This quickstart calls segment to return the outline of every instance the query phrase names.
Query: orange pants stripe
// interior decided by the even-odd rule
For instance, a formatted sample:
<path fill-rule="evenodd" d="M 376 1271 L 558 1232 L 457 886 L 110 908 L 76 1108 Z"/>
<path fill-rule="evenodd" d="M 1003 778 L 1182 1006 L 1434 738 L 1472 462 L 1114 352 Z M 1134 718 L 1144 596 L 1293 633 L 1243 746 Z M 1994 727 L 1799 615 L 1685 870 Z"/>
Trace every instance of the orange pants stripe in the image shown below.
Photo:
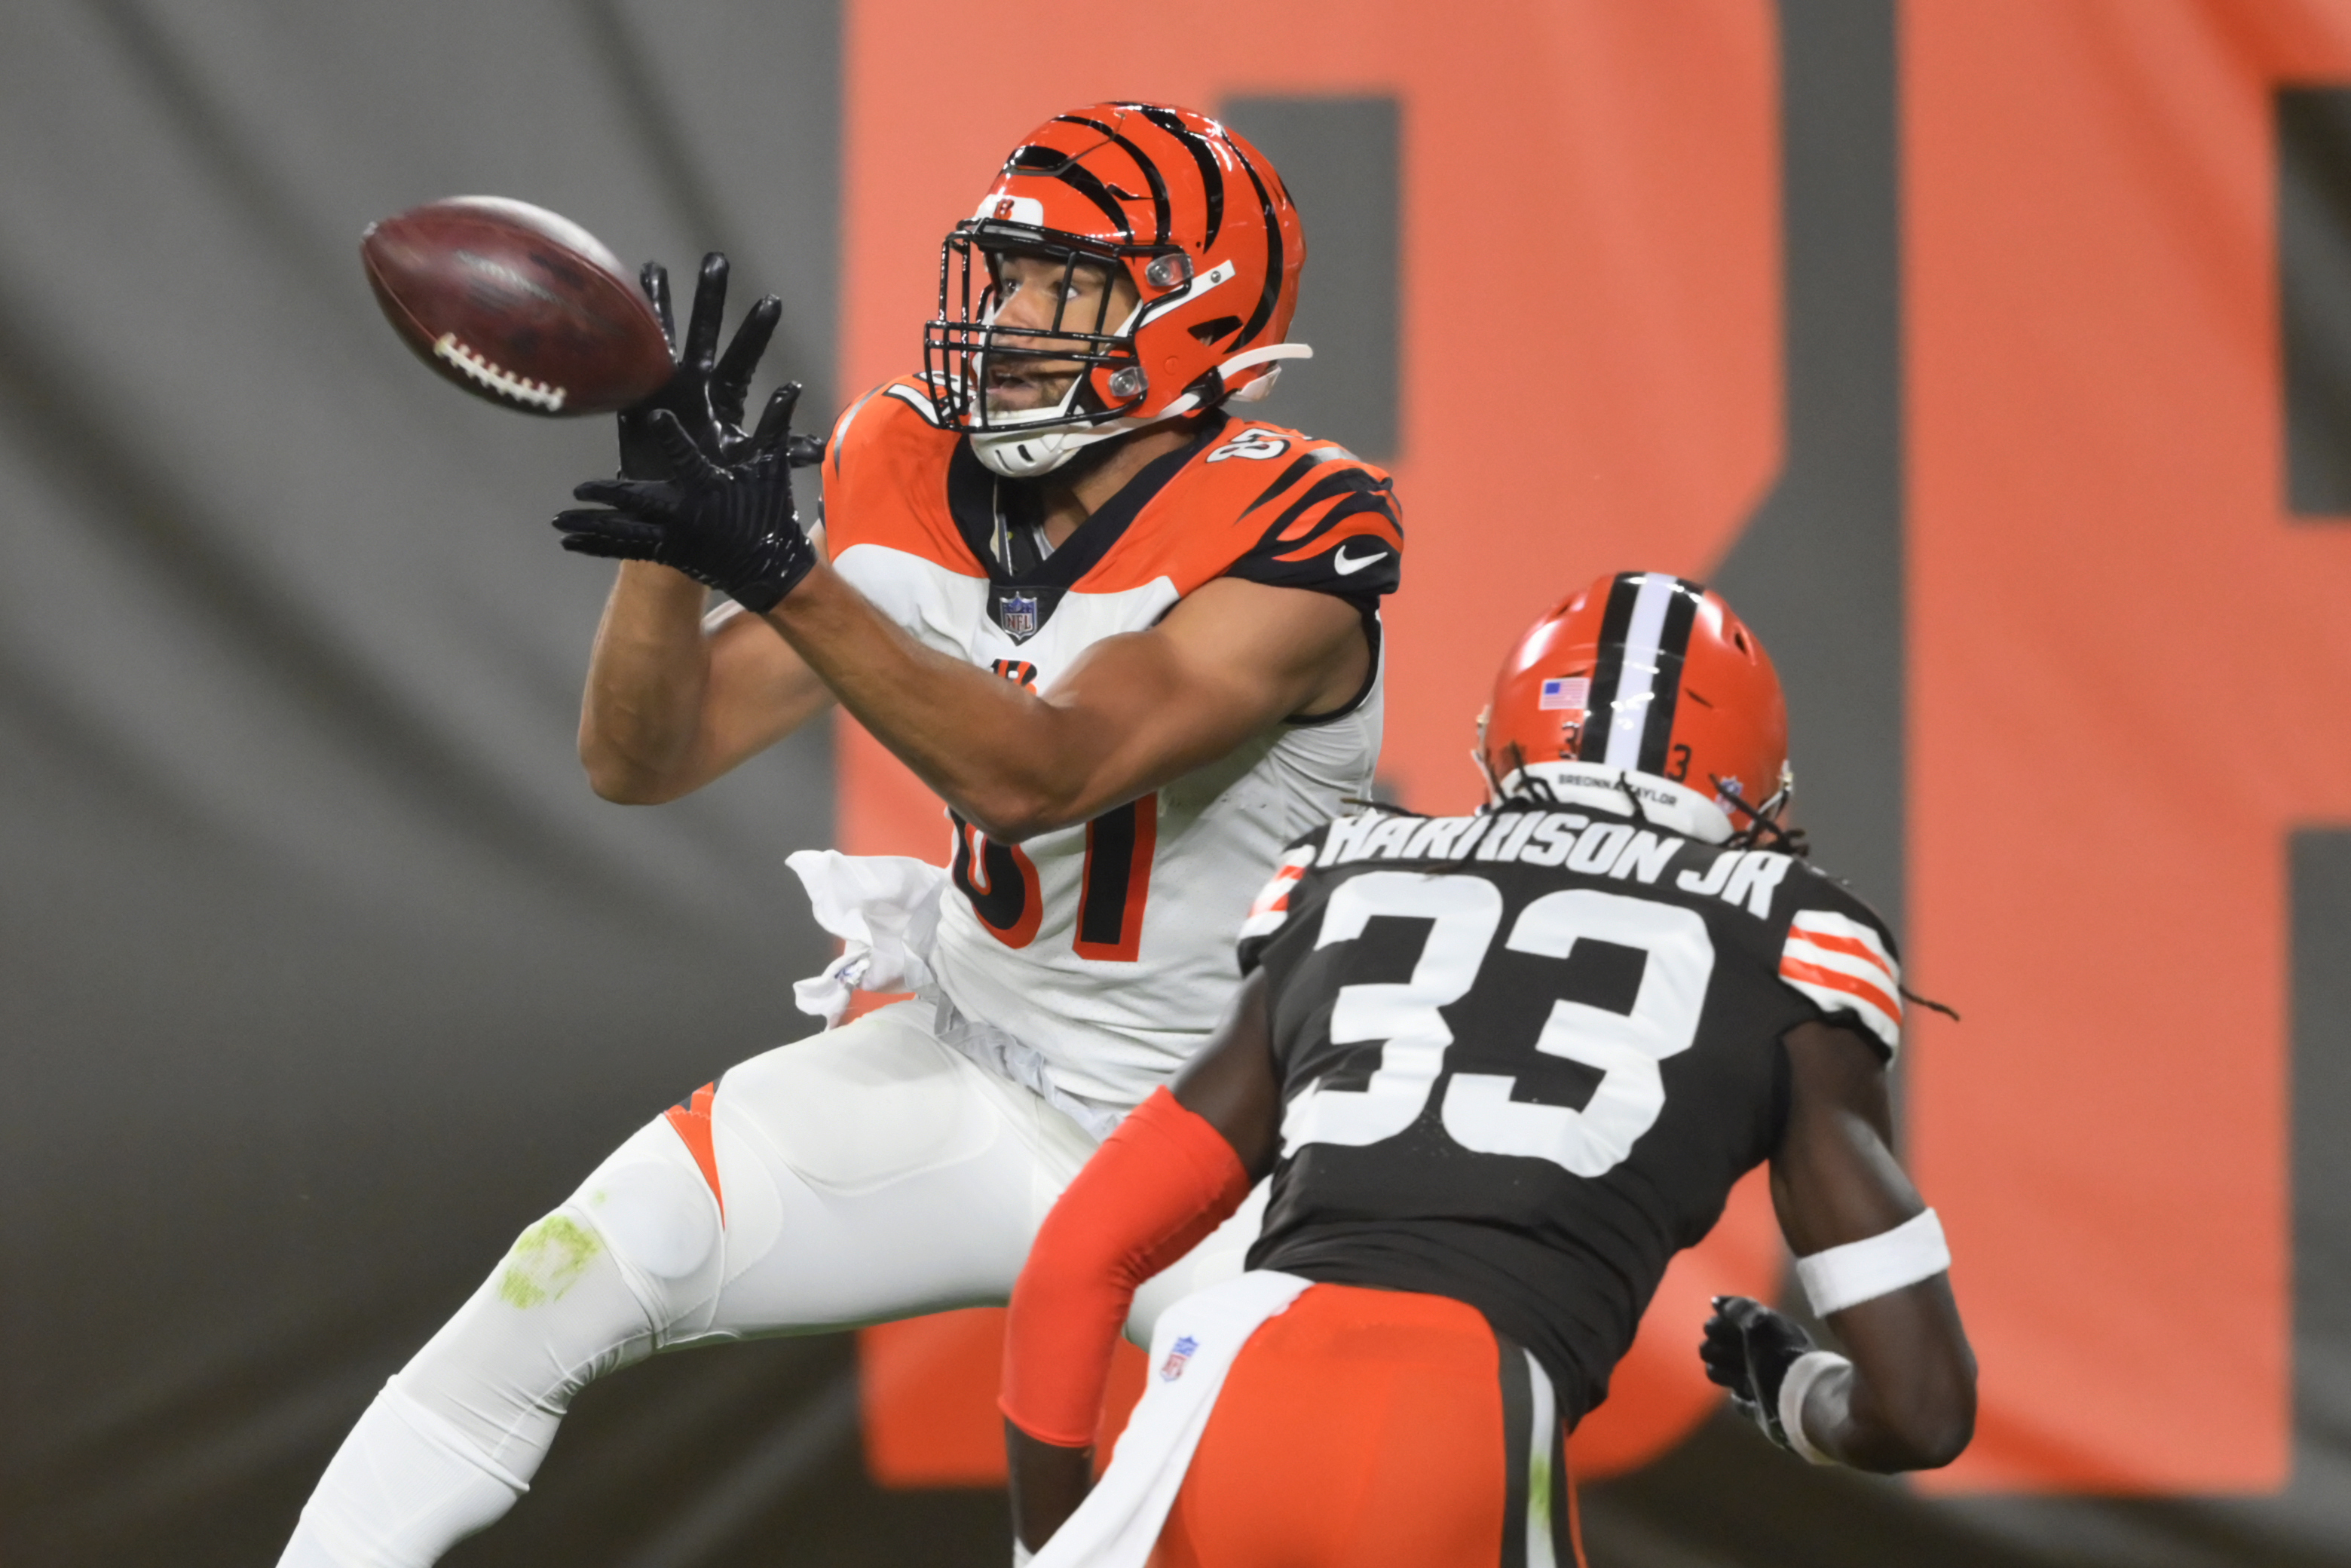
<path fill-rule="evenodd" d="M 1540 1444 L 1532 1438 L 1539 1410 L 1552 1410 L 1548 1385 L 1522 1350 L 1499 1339 L 1477 1310 L 1445 1297 L 1318 1283 L 1259 1329 L 1234 1362 L 1152 1558 L 1152 1568 L 1560 1568 L 1579 1561 L 1571 1529 L 1562 1436 L 1554 1413 Z"/>

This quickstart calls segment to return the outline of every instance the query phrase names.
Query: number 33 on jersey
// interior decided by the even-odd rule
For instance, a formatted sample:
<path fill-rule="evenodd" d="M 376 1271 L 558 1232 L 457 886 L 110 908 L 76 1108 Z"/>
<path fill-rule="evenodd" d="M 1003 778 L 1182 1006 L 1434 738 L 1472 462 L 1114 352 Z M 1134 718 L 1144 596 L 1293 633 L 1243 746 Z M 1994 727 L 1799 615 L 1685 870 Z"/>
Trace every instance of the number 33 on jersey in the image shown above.
<path fill-rule="evenodd" d="M 1397 1160 L 1424 1166 L 1429 1203 L 1499 1207 L 1495 1222 L 1540 1223 L 1519 1207 L 1552 1183 L 1471 1176 L 1462 1153 L 1537 1161 L 1613 1194 L 1582 1193 L 1570 1207 L 1623 1202 L 1628 1228 L 1678 1246 L 1696 1242 L 1716 1216 L 1696 1195 L 1727 1189 L 1726 1155 L 1756 1164 L 1777 1137 L 1779 1039 L 1798 1022 L 1823 1017 L 1854 1027 L 1893 1057 L 1902 1009 L 1894 942 L 1877 916 L 1839 883 L 1784 853 L 1708 845 L 1593 813 L 1533 808 L 1435 821 L 1372 814 L 1340 821 L 1292 848 L 1243 929 L 1243 967 L 1265 966 L 1272 981 L 1274 1040 L 1286 1087 L 1282 1155 L 1325 1167 L 1295 1186 L 1344 1206 L 1343 1189 L 1371 1169 L 1327 1155 L 1405 1139 L 1383 1155 L 1385 1186 Z"/>

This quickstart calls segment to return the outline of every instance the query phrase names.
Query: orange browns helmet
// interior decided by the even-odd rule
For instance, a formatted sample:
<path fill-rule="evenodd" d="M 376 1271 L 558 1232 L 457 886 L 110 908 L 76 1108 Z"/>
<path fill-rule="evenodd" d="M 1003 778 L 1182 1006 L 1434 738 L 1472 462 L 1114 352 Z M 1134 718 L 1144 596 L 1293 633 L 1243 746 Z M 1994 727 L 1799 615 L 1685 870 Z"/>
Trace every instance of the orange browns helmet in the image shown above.
<path fill-rule="evenodd" d="M 1624 572 L 1602 577 L 1557 605 L 1530 629 L 1505 661 L 1480 726 L 1479 759 L 1497 795 L 1508 795 L 1538 779 L 1554 794 L 1625 814 L 1635 805 L 1659 825 L 1715 843 L 1775 820 L 1792 794 L 1783 695 L 1771 657 L 1719 595 L 1700 585 L 1661 573 Z"/>
<path fill-rule="evenodd" d="M 1266 157 L 1224 124 L 1188 109 L 1105 101 L 1054 117 L 1016 147 L 971 218 L 957 224 L 943 244 L 938 315 L 925 329 L 925 376 L 942 423 L 971 433 L 976 452 L 992 470 L 1016 477 L 1049 472 L 1085 445 L 1164 418 L 1264 394 L 1283 359 L 1311 357 L 1308 346 L 1286 342 L 1306 253 L 1301 224 L 1285 186 Z M 1109 322 L 1107 293 L 1090 321 L 1063 321 L 1058 307 L 1050 338 L 997 331 L 997 256 L 1008 250 L 1061 258 L 1067 276 L 1084 261 L 1124 271 L 1140 301 L 1123 322 Z M 987 356 L 1081 362 L 1084 369 L 1058 406 L 991 414 L 981 391 Z"/>

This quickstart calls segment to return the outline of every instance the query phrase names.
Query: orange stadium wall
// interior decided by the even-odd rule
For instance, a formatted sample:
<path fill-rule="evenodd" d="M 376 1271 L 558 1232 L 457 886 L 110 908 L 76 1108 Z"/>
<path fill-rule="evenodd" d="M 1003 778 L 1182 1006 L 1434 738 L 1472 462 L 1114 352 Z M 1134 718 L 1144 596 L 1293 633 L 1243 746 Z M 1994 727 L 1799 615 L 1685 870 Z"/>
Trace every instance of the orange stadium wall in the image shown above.
<path fill-rule="evenodd" d="M 1919 1028 L 1911 1106 L 1918 1174 L 1949 1217 L 1970 1327 L 1984 1364 L 1982 1427 L 1972 1451 L 1933 1487 L 2171 1492 L 2272 1491 L 2288 1481 L 2293 1442 L 2287 877 L 2290 831 L 2351 818 L 2351 518 L 2294 516 L 2287 497 L 2276 93 L 2288 84 L 2351 83 L 2351 7 L 2290 0 L 2147 4 L 1917 0 L 1904 9 L 1906 267 L 1910 453 L 1911 930 L 1918 975 L 1969 1005 L 1965 1029 L 1931 1018 Z"/>
<path fill-rule="evenodd" d="M 1559 592 L 1601 570 L 1635 565 L 1721 580 L 1770 638 L 1819 642 L 1822 622 L 1879 619 L 1837 657 L 1877 728 L 1810 794 L 1816 838 L 1839 840 L 1827 801 L 1883 818 L 1864 889 L 1907 923 L 1914 981 L 1967 1015 L 1913 1025 L 1905 1090 L 1914 1165 L 1953 1235 L 1959 1288 L 1983 1364 L 1980 1436 L 1932 1492 L 2262 1493 L 2286 1484 L 2294 1451 L 2287 835 L 2351 816 L 2350 532 L 2287 504 L 2273 124 L 2281 84 L 2351 79 L 2351 5 L 2304 0 L 1912 0 L 1887 29 L 1891 146 L 1827 142 L 1830 158 L 1884 159 L 1900 200 L 1884 407 L 1811 395 L 1811 433 L 1790 445 L 1787 399 L 1807 383 L 1798 337 L 1872 330 L 1865 299 L 1782 300 L 1788 257 L 1856 243 L 1782 188 L 1782 138 L 1816 100 L 1783 94 L 1783 28 L 1818 25 L 1821 7 L 1752 0 L 1489 5 L 1473 30 L 1423 5 L 1290 3 L 1251 12 L 1248 45 L 1122 7 L 1050 37 L 981 27 L 933 0 L 855 0 L 846 17 L 843 390 L 904 370 L 935 294 L 935 244 L 1040 110 L 1116 93 L 1193 103 L 1376 93 L 1400 109 L 1402 230 L 1398 482 L 1412 550 L 1393 610 L 1385 779 L 1414 806 L 1459 809 L 1476 796 L 1462 754 L 1485 682 L 1509 638 Z M 868 1463 L 893 1485 L 987 1484 L 1000 1476 L 991 1315 L 977 1312 L 867 1333 Z M 1676 1267 L 1611 1401 L 1577 1437 L 1578 1469 L 1604 1477 L 1666 1453 L 1713 1406 L 1688 1348 L 1709 1290 L 1773 1292 L 1782 1262 L 1765 1197 L 1750 1184 L 1708 1245 Z M 1865 437 L 1885 422 L 1886 491 L 1862 549 L 1884 561 L 1883 605 L 1812 596 L 1758 563 L 1805 518 L 1799 469 Z M 940 852 L 937 805 L 851 725 L 840 744 L 841 841 L 855 852 Z M 1801 776 L 1808 731 L 1852 725 L 1833 685 L 1791 680 Z M 1022 88 L 937 106 L 938 39 L 954 37 L 959 73 Z"/>

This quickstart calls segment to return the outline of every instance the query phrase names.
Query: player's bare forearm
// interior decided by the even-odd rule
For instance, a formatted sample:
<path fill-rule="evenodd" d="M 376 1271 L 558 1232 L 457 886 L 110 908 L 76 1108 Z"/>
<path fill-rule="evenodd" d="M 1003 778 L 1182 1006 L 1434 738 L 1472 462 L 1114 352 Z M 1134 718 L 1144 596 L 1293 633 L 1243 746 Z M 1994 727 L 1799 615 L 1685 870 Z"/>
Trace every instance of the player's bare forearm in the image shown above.
<path fill-rule="evenodd" d="M 1854 1468 L 1885 1473 L 1939 1468 L 1958 1458 L 1972 1436 L 1975 1404 L 1975 1363 L 1968 1347 L 1947 1277 L 1940 1276 L 1832 1315 L 1828 1321 L 1851 1356 L 1852 1367 L 1835 1369 L 1816 1382 L 1804 1396 L 1804 1431 L 1823 1452 Z"/>
<path fill-rule="evenodd" d="M 1270 1173 L 1280 1152 L 1280 1084 L 1273 1052 L 1267 977 L 1260 967 L 1246 977 L 1209 1041 L 1184 1065 L 1170 1086 L 1179 1104 L 1207 1120 L 1235 1150 L 1252 1183 Z"/>
<path fill-rule="evenodd" d="M 597 793 L 611 800 L 634 801 L 649 798 L 678 768 L 694 735 L 707 680 L 708 662 L 700 626 L 705 592 L 699 585 L 665 568 L 640 562 L 622 563 L 596 633 L 582 706 L 579 745 L 581 761 Z"/>
<path fill-rule="evenodd" d="M 1075 1511 L 1091 1490 L 1092 1449 L 1055 1445 L 1032 1437 L 1008 1419 L 1005 1423 L 1009 1479 L 1009 1492 L 1015 1533 L 1026 1549 L 1039 1551 Z"/>
<path fill-rule="evenodd" d="M 1976 1369 L 1946 1273 L 1830 1314 L 1828 1322 L 1850 1354 L 1854 1365 L 1824 1375 L 1805 1396 L 1804 1430 L 1822 1451 L 1856 1468 L 1885 1472 L 1940 1467 L 1959 1456 L 1973 1433 Z M 1809 1022 L 1785 1037 L 1792 1087 L 1789 1122 L 1772 1163 L 1771 1187 L 1783 1230 L 1800 1257 L 1882 1234 L 1922 1212 L 1924 1203 L 1888 1147 L 1891 1114 L 1884 1069 L 1872 1048 L 1850 1029 Z"/>
<path fill-rule="evenodd" d="M 768 617 L 858 720 L 964 817 L 1000 841 L 1013 842 L 1085 821 L 1221 756 L 1288 715 L 1325 706 L 1328 693 L 1350 694 L 1370 658 L 1355 610 L 1326 596 L 1223 580 L 1207 585 L 1181 602 L 1157 628 L 1102 640 L 1043 695 L 928 649 L 890 622 L 839 574 L 820 567 Z"/>
<path fill-rule="evenodd" d="M 738 616 L 709 633 L 704 632 L 705 589 L 667 567 L 633 561 L 622 563 L 597 632 L 582 706 L 579 751 L 593 789 L 605 799 L 630 804 L 658 803 L 690 793 L 795 728 L 829 702 L 827 692 L 786 644 L 755 618 Z"/>

